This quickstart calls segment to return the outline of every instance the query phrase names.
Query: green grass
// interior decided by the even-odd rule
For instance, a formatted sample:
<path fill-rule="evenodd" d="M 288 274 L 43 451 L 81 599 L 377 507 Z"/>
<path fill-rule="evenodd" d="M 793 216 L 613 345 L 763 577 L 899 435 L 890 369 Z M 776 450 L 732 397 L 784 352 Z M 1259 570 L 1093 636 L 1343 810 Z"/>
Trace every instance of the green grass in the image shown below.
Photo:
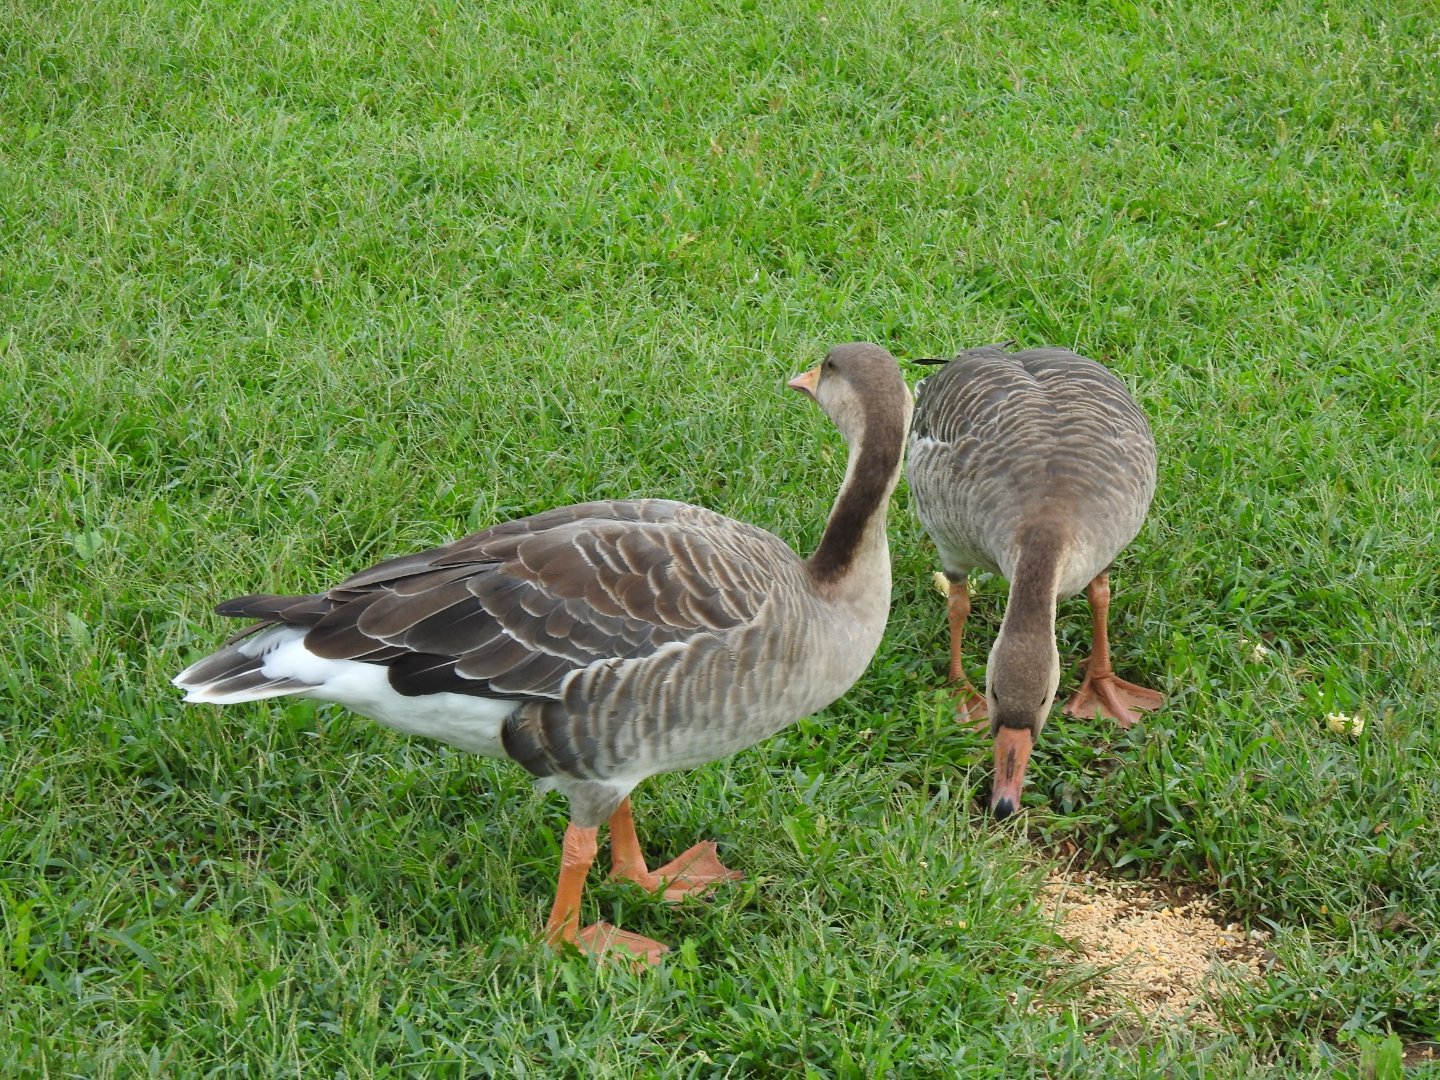
<path fill-rule="evenodd" d="M 17 1075 L 1004 1076 L 1383 1076 L 1381 1038 L 1440 1039 L 1440 772 L 1437 537 L 1440 109 L 1433 7 L 1418 5 L 874 2 L 501 4 L 37 2 L 0 8 L 0 431 L 6 654 L 0 745 L 0 1074 Z M 946 642 L 932 554 L 900 490 L 892 523 L 897 603 L 877 662 L 842 703 L 729 762 L 648 783 L 636 798 L 641 835 L 657 857 L 714 835 L 748 882 L 678 910 L 595 878 L 588 909 L 677 946 L 664 968 L 638 977 L 547 954 L 534 940 L 554 887 L 564 806 L 533 795 L 523 774 L 303 704 L 186 709 L 166 680 L 227 632 L 208 606 L 248 590 L 315 590 L 364 565 L 495 521 L 586 498 L 657 495 L 696 501 L 813 546 L 844 462 L 834 431 L 782 382 L 835 342 L 867 338 L 913 357 L 1010 338 L 1080 348 L 1123 374 L 1154 421 L 1163 467 L 1150 524 L 1116 566 L 1113 635 L 1121 671 L 1162 684 L 1170 707 L 1133 732 L 1054 718 L 1036 755 L 1020 826 L 996 827 L 977 808 L 989 780 L 984 741 L 952 725 L 939 687 Z M 1212 886 L 1235 914 L 1276 933 L 1266 981 L 1222 996 L 1223 1029 L 1089 1030 L 1065 1007 L 1085 990 L 1030 898 L 1069 843 L 1101 867 Z M 997 623 L 1003 592 L 992 582 L 977 593 L 972 673 Z M 1081 603 L 1064 606 L 1062 657 L 1085 655 L 1089 621 Z M 1331 709 L 1367 718 L 1357 741 L 1323 730 Z"/>

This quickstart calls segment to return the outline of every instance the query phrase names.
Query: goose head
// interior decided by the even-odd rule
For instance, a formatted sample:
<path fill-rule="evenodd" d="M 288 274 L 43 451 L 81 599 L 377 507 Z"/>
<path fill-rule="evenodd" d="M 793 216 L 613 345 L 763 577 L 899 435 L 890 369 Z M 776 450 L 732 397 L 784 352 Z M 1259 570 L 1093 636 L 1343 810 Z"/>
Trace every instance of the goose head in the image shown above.
<path fill-rule="evenodd" d="M 867 343 L 851 343 L 835 346 L 828 351 L 822 363 L 791 380 L 788 385 L 812 398 L 835 424 L 848 444 L 853 447 L 861 440 L 875 448 L 877 455 L 893 456 L 898 460 L 908 428 L 912 409 L 911 396 L 895 357 L 882 347 Z"/>
<path fill-rule="evenodd" d="M 991 726 L 995 767 L 990 808 L 997 819 L 1005 819 L 1018 809 L 1028 760 L 1054 702 L 1060 679 L 1059 657 L 1053 633 L 1029 631 L 1008 632 L 1004 624 L 987 661 L 986 696 Z"/>

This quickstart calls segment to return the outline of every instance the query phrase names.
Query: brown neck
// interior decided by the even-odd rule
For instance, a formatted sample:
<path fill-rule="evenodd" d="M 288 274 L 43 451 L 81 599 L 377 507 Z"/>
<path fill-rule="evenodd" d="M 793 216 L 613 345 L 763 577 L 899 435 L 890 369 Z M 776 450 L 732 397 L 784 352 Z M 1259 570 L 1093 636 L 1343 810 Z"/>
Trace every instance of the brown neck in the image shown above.
<path fill-rule="evenodd" d="M 1057 522 L 1039 521 L 1023 526 L 1017 537 L 1018 555 L 1011 577 L 1009 598 L 1005 610 L 1002 631 L 1019 635 L 1042 634 L 1054 637 L 1058 580 L 1069 539 L 1069 532 Z"/>
<path fill-rule="evenodd" d="M 820 544 L 807 563 L 812 579 L 821 584 L 830 584 L 844 577 L 877 529 L 883 541 L 887 502 L 898 480 L 905 433 L 903 417 L 883 415 L 870 415 L 857 444 L 852 446 L 845 479 L 829 516 Z"/>

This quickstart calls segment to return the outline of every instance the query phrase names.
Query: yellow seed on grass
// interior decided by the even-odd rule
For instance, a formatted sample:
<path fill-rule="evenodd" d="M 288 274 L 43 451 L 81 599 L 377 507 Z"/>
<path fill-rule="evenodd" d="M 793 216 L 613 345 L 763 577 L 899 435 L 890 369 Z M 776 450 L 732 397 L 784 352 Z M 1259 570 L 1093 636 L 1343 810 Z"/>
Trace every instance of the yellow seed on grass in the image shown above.
<path fill-rule="evenodd" d="M 1349 736 L 1353 738 L 1357 737 L 1364 731 L 1364 721 L 1362 717 L 1356 716 L 1351 716 L 1341 712 L 1332 712 L 1325 715 L 1324 722 L 1329 731 L 1336 734 Z"/>

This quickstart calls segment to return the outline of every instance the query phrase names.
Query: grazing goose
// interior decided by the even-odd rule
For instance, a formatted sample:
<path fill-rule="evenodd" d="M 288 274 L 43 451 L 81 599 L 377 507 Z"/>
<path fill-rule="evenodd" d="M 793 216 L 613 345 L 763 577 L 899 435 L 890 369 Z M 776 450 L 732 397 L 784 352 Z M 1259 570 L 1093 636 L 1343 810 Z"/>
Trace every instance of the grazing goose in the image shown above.
<path fill-rule="evenodd" d="M 950 677 L 957 687 L 957 710 L 965 718 L 990 721 L 997 772 L 990 806 L 998 819 L 1018 809 L 1026 764 L 1057 693 L 1060 671 L 1055 633 L 1056 601 L 1086 589 L 1093 616 L 1092 651 L 1080 690 L 1064 709 L 1071 716 L 1105 715 L 1127 728 L 1164 701 L 1158 692 L 1120 680 L 1112 671 L 1107 637 L 1108 567 L 1140 529 L 1156 483 L 1156 449 L 1146 419 L 1121 382 L 1098 363 L 1057 347 L 1008 352 L 1005 345 L 966 350 L 951 360 L 922 361 L 946 365 L 918 386 L 907 471 L 917 514 L 939 551 L 947 585 L 951 648 Z M 1002 574 L 1011 583 L 1003 620 L 989 657 L 983 699 L 965 679 L 961 657 L 963 630 L 970 608 L 966 574 L 977 567 Z"/>
<path fill-rule="evenodd" d="M 616 946 L 653 962 L 667 947 L 602 923 L 579 929 L 582 888 L 597 849 L 598 826 L 609 819 L 613 875 L 674 898 L 739 875 L 720 865 L 713 842 L 703 842 L 657 871 L 648 869 L 634 828 L 628 794 L 649 775 L 698 766 L 734 754 L 833 702 L 861 676 L 882 637 L 891 591 L 885 510 L 899 474 L 912 401 L 894 357 L 874 344 L 848 344 L 831 349 L 824 361 L 788 384 L 816 400 L 850 445 L 847 472 L 816 552 L 803 560 L 772 534 L 693 505 L 657 500 L 597 502 L 559 508 L 485 529 L 433 550 L 388 560 L 316 596 L 248 596 L 219 604 L 218 614 L 260 620 L 174 679 L 191 701 L 226 704 L 289 694 L 337 703 L 400 731 L 428 736 L 483 755 L 511 759 L 569 798 L 571 816 L 546 940 L 575 943 L 594 956 Z"/>

